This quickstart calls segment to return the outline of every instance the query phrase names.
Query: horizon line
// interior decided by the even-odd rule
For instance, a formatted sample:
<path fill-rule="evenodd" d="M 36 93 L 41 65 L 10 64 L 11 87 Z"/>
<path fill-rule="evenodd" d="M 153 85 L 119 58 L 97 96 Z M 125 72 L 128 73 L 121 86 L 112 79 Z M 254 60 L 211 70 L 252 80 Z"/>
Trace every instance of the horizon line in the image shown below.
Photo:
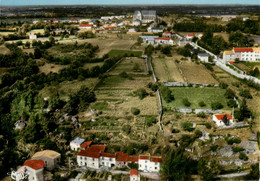
<path fill-rule="evenodd" d="M 203 4 L 197 3 L 199 4 L 46 4 L 32 5 L 34 4 L 28 5 L 0 5 L 0 7 L 6 7 L 10 6 L 15 7 L 32 6 L 75 6 L 79 5 L 92 6 L 141 6 L 139 5 L 152 6 L 168 5 L 177 6 L 184 6 L 182 5 L 189 6 L 199 5 L 212 6 L 260 6 L 259 4 L 209 4 L 201 3 Z"/>

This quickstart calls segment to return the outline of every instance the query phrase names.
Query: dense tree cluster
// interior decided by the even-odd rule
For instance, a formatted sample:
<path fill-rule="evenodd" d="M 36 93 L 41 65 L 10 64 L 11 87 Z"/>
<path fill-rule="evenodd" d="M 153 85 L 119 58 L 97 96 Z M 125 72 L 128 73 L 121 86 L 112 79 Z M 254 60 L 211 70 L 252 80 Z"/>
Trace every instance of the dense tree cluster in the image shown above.
<path fill-rule="evenodd" d="M 233 32 L 239 30 L 245 33 L 255 34 L 259 35 L 260 33 L 259 21 L 256 21 L 248 19 L 249 20 L 243 21 L 243 20 L 239 18 L 234 18 L 236 19 L 232 19 L 226 26 L 226 30 L 228 33 Z"/>
<path fill-rule="evenodd" d="M 225 31 L 225 27 L 221 25 L 215 24 L 208 24 L 202 21 L 197 21 L 193 22 L 182 22 L 174 24 L 174 25 L 173 29 L 177 31 L 188 32 L 204 32 L 205 30 L 209 30 L 213 32 L 218 32 Z"/>

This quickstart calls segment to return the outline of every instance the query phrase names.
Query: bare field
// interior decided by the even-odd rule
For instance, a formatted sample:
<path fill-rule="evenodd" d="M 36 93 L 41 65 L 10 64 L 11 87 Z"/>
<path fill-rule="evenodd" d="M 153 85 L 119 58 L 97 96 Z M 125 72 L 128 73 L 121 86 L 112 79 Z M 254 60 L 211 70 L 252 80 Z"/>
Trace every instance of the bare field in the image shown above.
<path fill-rule="evenodd" d="M 39 67 L 41 73 L 42 72 L 46 74 L 50 73 L 51 72 L 56 73 L 60 71 L 62 69 L 68 67 L 65 65 L 61 65 L 49 63 L 45 63 L 43 66 Z"/>
<path fill-rule="evenodd" d="M 10 34 L 15 34 L 17 32 L 0 32 L 1 37 L 2 36 L 6 36 Z"/>
<path fill-rule="evenodd" d="M 172 81 L 170 75 L 168 68 L 165 63 L 165 62 L 164 58 L 154 58 L 152 61 L 156 77 L 157 77 L 160 82 L 165 82 Z"/>
<path fill-rule="evenodd" d="M 10 52 L 10 50 L 9 49 L 4 46 L 6 45 L 0 45 L 0 54 L 9 54 Z"/>
<path fill-rule="evenodd" d="M 209 71 L 201 64 L 197 64 L 193 62 L 183 61 L 181 61 L 178 65 L 178 66 L 181 70 L 184 77 L 185 77 L 188 82 L 195 83 L 215 84 L 219 83 L 214 79 Z"/>
<path fill-rule="evenodd" d="M 168 68 L 170 75 L 171 78 L 175 81 L 179 82 L 183 82 L 184 80 L 182 76 L 179 71 L 174 59 L 172 58 L 166 57 L 166 64 Z"/>

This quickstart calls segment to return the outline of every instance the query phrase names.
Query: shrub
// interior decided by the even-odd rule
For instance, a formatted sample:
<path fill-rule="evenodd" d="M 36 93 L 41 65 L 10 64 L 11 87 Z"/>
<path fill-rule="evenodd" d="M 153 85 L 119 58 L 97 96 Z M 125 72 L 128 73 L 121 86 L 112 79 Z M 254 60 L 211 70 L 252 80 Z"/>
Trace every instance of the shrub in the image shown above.
<path fill-rule="evenodd" d="M 210 150 L 214 152 L 217 150 L 218 146 L 219 145 L 212 145 L 211 147 L 210 145 Z"/>
<path fill-rule="evenodd" d="M 155 92 L 156 91 L 158 90 L 158 85 L 151 82 L 149 83 L 148 83 L 147 87 L 151 89 L 151 90 Z"/>
<path fill-rule="evenodd" d="M 200 101 L 199 104 L 200 107 L 205 107 L 206 105 L 204 101 Z"/>
<path fill-rule="evenodd" d="M 179 133 L 180 131 L 180 130 L 173 128 L 172 131 L 172 133 Z"/>
<path fill-rule="evenodd" d="M 148 97 L 148 94 L 145 89 L 141 88 L 137 89 L 137 90 L 133 92 L 135 96 L 138 96 L 141 100 L 145 98 L 147 95 Z"/>
<path fill-rule="evenodd" d="M 236 107 L 236 103 L 233 99 L 229 99 L 231 100 L 228 100 L 227 105 L 228 107 L 233 108 L 231 107 Z"/>
<path fill-rule="evenodd" d="M 230 138 L 232 139 L 227 139 L 227 143 L 230 145 L 234 144 L 232 143 L 237 143 L 237 144 L 241 143 L 241 139 L 239 138 Z"/>
<path fill-rule="evenodd" d="M 211 124 L 207 123 L 205 125 L 207 129 L 211 129 L 212 128 Z"/>
<path fill-rule="evenodd" d="M 173 96 L 171 91 L 168 87 L 164 86 L 161 86 L 161 93 L 164 100 L 168 103 L 174 100 L 174 96 Z"/>
<path fill-rule="evenodd" d="M 184 98 L 183 100 L 183 104 L 187 107 L 189 107 L 191 104 L 187 98 Z"/>
<path fill-rule="evenodd" d="M 232 148 L 233 152 L 237 153 L 238 152 L 244 151 L 244 148 L 240 147 L 234 147 Z"/>
<path fill-rule="evenodd" d="M 206 118 L 206 114 L 203 112 L 199 112 L 197 115 L 197 116 L 202 118 Z"/>
<path fill-rule="evenodd" d="M 196 130 L 195 133 L 196 138 L 198 138 L 202 136 L 202 132 L 200 130 Z"/>
<path fill-rule="evenodd" d="M 223 108 L 223 105 L 222 104 L 218 102 L 215 102 L 211 104 L 211 108 L 214 110 L 221 109 Z"/>
<path fill-rule="evenodd" d="M 138 115 L 140 112 L 140 110 L 136 108 L 132 107 L 134 108 L 131 108 L 131 113 L 134 115 Z"/>
<path fill-rule="evenodd" d="M 228 85 L 222 82 L 219 84 L 219 86 L 220 88 L 225 89 L 229 86 Z"/>
<path fill-rule="evenodd" d="M 240 96 L 248 99 L 252 99 L 252 95 L 251 95 L 249 90 L 245 89 L 241 89 L 243 90 L 240 90 L 239 94 Z"/>
<path fill-rule="evenodd" d="M 248 158 L 245 153 L 241 152 L 240 151 L 239 158 L 239 159 L 244 160 L 248 160 Z"/>
<path fill-rule="evenodd" d="M 232 98 L 236 97 L 235 92 L 233 90 L 229 89 L 227 89 L 224 95 L 225 97 L 229 99 L 234 99 Z"/>
<path fill-rule="evenodd" d="M 193 125 L 192 123 L 185 122 L 181 124 L 182 127 L 184 131 L 186 131 L 190 132 L 194 130 Z"/>
<path fill-rule="evenodd" d="M 118 75 L 123 78 L 128 78 L 129 76 L 126 72 L 122 72 Z"/>
<path fill-rule="evenodd" d="M 156 123 L 157 119 L 156 121 L 156 118 L 152 117 L 150 117 L 146 118 L 145 122 L 146 120 L 146 125 L 149 127 Z"/>

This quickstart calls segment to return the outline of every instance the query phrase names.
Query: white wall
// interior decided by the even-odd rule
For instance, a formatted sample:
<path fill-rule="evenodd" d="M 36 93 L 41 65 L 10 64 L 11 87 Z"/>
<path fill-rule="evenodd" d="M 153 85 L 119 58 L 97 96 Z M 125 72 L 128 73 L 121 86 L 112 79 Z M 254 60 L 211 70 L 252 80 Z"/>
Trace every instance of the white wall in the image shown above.
<path fill-rule="evenodd" d="M 139 164 L 139 168 L 137 169 L 147 172 L 159 172 L 160 167 L 160 163 L 158 162 L 153 162 L 149 160 L 147 160 L 139 159 L 138 166 Z"/>
<path fill-rule="evenodd" d="M 99 163 L 99 159 L 98 158 L 94 158 L 82 156 L 77 156 L 77 162 L 78 166 L 84 166 L 86 167 L 98 169 L 100 165 Z"/>
<path fill-rule="evenodd" d="M 115 158 L 104 157 L 100 157 L 99 161 L 100 159 L 100 165 L 108 167 L 111 167 L 116 165 L 116 161 Z"/>
<path fill-rule="evenodd" d="M 30 167 L 26 166 L 27 171 L 29 174 L 28 181 L 42 181 L 44 180 L 43 173 L 43 168 L 41 169 L 35 170 Z"/>

